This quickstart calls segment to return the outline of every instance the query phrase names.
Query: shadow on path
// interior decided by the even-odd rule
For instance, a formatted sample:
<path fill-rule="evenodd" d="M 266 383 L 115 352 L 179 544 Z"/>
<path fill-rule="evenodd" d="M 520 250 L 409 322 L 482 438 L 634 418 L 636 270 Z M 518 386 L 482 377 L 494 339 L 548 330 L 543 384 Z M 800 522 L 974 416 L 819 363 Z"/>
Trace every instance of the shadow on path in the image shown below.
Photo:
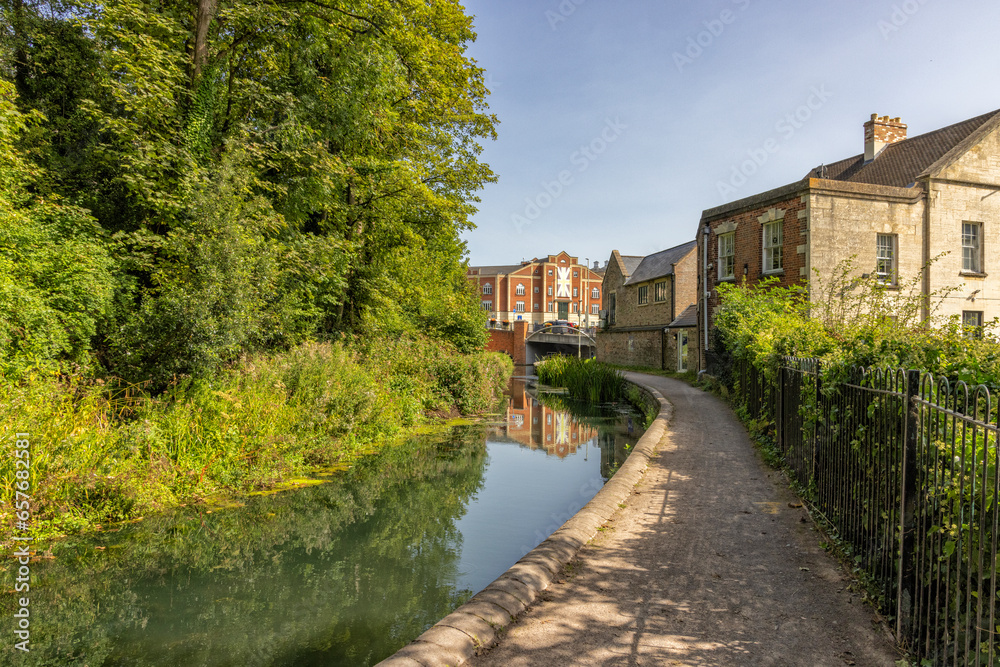
<path fill-rule="evenodd" d="M 892 643 L 850 585 L 839 564 L 820 548 L 817 532 L 781 476 L 761 463 L 742 425 L 726 405 L 714 397 L 673 379 L 628 373 L 629 377 L 659 390 L 674 406 L 674 417 L 642 481 L 619 513 L 528 611 L 501 636 L 497 647 L 472 660 L 471 665 L 503 667 L 530 665 L 892 665 L 898 658 Z"/>

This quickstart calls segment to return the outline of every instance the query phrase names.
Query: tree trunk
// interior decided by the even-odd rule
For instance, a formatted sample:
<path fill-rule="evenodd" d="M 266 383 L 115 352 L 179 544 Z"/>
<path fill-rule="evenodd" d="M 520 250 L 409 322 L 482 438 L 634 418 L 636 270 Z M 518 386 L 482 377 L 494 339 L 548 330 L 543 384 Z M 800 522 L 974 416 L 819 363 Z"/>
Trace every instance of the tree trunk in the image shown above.
<path fill-rule="evenodd" d="M 17 92 L 22 96 L 26 94 L 27 78 L 27 55 L 25 47 L 27 40 L 25 33 L 25 10 L 23 0 L 14 0 L 12 10 L 12 26 L 14 34 L 14 81 Z"/>
<path fill-rule="evenodd" d="M 197 0 L 197 11 L 195 27 L 195 42 L 193 58 L 193 68 L 194 82 L 198 81 L 208 60 L 208 34 L 211 23 L 214 18 L 218 4 L 218 0 Z"/>

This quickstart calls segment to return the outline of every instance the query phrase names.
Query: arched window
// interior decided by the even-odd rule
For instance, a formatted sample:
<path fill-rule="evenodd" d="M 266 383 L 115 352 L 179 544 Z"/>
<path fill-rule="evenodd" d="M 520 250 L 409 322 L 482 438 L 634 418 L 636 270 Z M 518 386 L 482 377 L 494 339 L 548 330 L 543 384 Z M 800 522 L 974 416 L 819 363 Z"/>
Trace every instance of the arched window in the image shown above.
<path fill-rule="evenodd" d="M 525 290 L 525 286 L 522 284 L 518 284 L 516 288 L 516 295 L 521 296 L 525 295 L 526 291 Z"/>
<path fill-rule="evenodd" d="M 482 289 L 482 293 L 485 295 L 491 295 L 493 292 L 493 288 L 491 283 L 487 283 L 483 285 Z"/>

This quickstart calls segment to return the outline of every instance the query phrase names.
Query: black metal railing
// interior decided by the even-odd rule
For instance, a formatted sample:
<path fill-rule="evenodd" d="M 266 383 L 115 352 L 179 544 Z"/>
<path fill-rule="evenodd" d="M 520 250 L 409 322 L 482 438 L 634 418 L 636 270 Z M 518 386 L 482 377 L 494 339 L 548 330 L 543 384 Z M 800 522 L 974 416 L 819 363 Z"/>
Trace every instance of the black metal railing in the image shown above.
<path fill-rule="evenodd" d="M 1000 531 L 997 409 L 987 388 L 952 383 L 918 371 L 853 369 L 841 377 L 825 377 L 818 359 L 784 358 L 776 369 L 761 370 L 746 362 L 738 362 L 733 374 L 733 396 L 752 419 L 766 424 L 786 465 L 851 552 L 855 565 L 875 588 L 882 613 L 895 619 L 897 638 L 916 657 L 937 664 L 970 665 L 1000 665 L 1000 619 L 998 615 L 997 556 Z"/>

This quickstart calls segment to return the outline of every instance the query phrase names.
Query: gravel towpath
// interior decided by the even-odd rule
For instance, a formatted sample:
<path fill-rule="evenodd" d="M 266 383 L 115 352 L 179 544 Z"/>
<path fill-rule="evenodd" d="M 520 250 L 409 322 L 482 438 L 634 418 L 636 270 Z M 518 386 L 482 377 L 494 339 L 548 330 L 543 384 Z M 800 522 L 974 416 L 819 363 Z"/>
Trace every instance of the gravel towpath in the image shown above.
<path fill-rule="evenodd" d="M 887 633 L 854 591 L 840 564 L 820 548 L 821 537 L 782 476 L 761 462 L 741 423 L 722 401 L 681 382 L 656 376 L 629 374 L 630 378 L 657 389 L 674 405 L 674 414 L 643 479 L 619 512 L 526 612 L 502 634 L 496 646 L 470 662 L 478 667 L 663 665 L 890 666 L 899 658 Z"/>

